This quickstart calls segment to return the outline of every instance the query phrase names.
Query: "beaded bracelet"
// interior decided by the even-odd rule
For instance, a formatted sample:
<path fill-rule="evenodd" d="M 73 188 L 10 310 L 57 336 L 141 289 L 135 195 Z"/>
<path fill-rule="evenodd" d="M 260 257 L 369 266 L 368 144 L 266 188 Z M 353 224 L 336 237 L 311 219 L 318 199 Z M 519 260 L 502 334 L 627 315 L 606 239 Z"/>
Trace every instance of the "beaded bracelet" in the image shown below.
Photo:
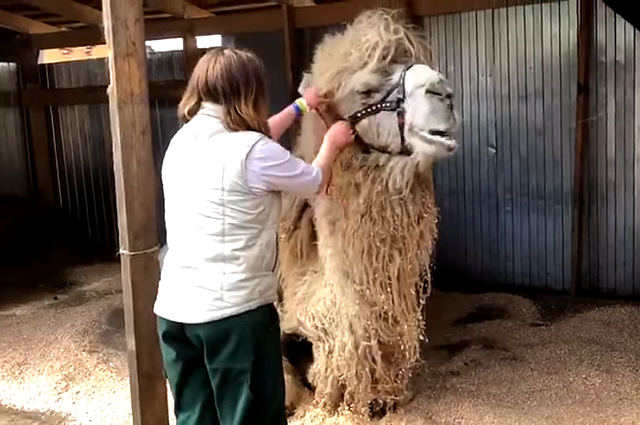
<path fill-rule="evenodd" d="M 294 101 L 292 105 L 295 111 L 298 118 L 300 118 L 307 113 L 308 113 L 309 109 L 307 104 L 304 98 L 300 98 L 295 101 Z"/>

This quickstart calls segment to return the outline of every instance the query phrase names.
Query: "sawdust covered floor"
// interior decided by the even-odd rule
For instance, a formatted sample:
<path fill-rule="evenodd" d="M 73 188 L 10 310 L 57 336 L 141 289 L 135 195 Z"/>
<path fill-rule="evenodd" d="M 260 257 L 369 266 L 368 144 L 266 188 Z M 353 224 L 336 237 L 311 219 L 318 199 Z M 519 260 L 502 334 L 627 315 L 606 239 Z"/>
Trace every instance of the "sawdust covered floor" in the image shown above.
<path fill-rule="evenodd" d="M 495 424 L 506 425 L 625 425 L 640 424 L 640 339 L 636 336 L 640 325 L 640 305 L 629 303 L 610 303 L 583 299 L 572 304 L 568 298 L 540 297 L 535 301 L 514 295 L 500 294 L 466 295 L 437 293 L 429 301 L 429 342 L 426 348 L 427 365 L 416 383 L 418 390 L 416 398 L 403 410 L 382 420 L 378 424 L 432 425 L 466 424 L 481 425 Z M 292 425 L 343 425 L 360 423 L 346 415 L 330 418 L 312 408 L 300 413 Z"/>
<path fill-rule="evenodd" d="M 640 324 L 640 306 L 635 304 L 582 301 L 569 305 L 564 298 L 544 297 L 536 301 L 513 295 L 497 294 L 468 295 L 436 293 L 429 302 L 429 342 L 426 348 L 427 368 L 417 380 L 418 394 L 411 404 L 376 423 L 381 425 L 484 424 L 576 424 L 619 425 L 640 423 L 640 339 L 636 337 Z M 55 279 L 56 283 L 38 291 L 32 290 L 33 285 L 23 285 L 28 294 L 2 292 L 0 299 L 0 424 L 107 424 L 122 425 L 131 423 L 128 379 L 123 328 L 122 300 L 118 263 L 99 263 L 91 265 L 70 267 L 53 275 L 44 269 L 39 279 Z M 290 420 L 291 425 L 342 425 L 363 423 L 347 414 L 329 416 L 307 405 Z"/>
<path fill-rule="evenodd" d="M 11 285 L 15 288 L 3 296 L 0 308 L 0 404 L 12 409 L 14 417 L 18 418 L 18 411 L 47 412 L 42 419 L 29 422 L 29 416 L 24 416 L 19 423 L 65 424 L 72 423 L 129 424 L 129 401 L 124 344 L 119 264 L 101 264 L 71 267 L 65 270 L 57 270 L 49 277 L 55 283 L 46 283 L 45 271 L 49 271 L 49 264 L 34 266 L 20 273 L 12 273 L 11 282 L 5 282 L 5 288 Z M 17 279 L 25 279 L 24 288 L 29 294 L 21 297 L 17 290 Z M 0 423 L 14 423 L 3 418 L 8 415 L 0 409 Z M 40 279 L 40 285 L 30 279 Z"/>

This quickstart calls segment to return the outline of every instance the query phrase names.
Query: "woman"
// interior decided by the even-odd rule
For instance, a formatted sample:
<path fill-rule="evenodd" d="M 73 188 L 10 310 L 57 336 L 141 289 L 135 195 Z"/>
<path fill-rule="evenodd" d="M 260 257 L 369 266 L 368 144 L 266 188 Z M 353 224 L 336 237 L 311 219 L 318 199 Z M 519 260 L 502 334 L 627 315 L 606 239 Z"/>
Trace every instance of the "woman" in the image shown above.
<path fill-rule="evenodd" d="M 268 120 L 265 70 L 259 59 L 250 52 L 222 47 L 210 51 L 197 64 L 178 108 L 184 124 L 172 140 L 164 158 L 162 173 L 167 244 L 154 311 L 158 317 L 158 329 L 165 372 L 173 394 L 178 425 L 196 425 L 285 424 L 283 376 L 278 315 L 274 306 L 277 296 L 275 269 L 277 252 L 276 232 L 280 206 L 280 192 L 290 192 L 310 198 L 323 190 L 338 152 L 354 140 L 349 127 L 345 122 L 336 123 L 327 131 L 319 153 L 312 164 L 307 164 L 273 141 L 279 139 L 295 120 L 311 109 L 319 107 L 319 99 L 313 90 Z"/>

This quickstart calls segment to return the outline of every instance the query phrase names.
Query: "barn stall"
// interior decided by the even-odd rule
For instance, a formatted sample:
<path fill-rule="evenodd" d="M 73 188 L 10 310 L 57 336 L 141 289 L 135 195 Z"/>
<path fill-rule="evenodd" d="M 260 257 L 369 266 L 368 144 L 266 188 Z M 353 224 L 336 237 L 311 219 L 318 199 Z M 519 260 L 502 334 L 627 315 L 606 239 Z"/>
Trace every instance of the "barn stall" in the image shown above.
<path fill-rule="evenodd" d="M 0 2 L 3 45 L 0 52 L 1 128 L 0 150 L 1 240 L 3 276 L 0 300 L 5 341 L 36 339 L 23 346 L 3 346 L 7 367 L 1 371 L 0 415 L 40 415 L 53 423 L 166 423 L 169 419 L 166 386 L 161 374 L 150 307 L 157 282 L 156 247 L 164 241 L 158 173 L 163 153 L 178 125 L 175 110 L 190 69 L 208 42 L 252 48 L 269 69 L 271 111 L 276 112 L 292 99 L 301 71 L 308 66 L 314 46 L 326 32 L 337 30 L 364 8 L 380 5 L 402 8 L 414 23 L 422 27 L 433 48 L 437 66 L 453 82 L 463 123 L 460 152 L 452 159 L 437 166 L 436 187 L 441 216 L 434 280 L 440 291 L 431 301 L 428 356 L 436 381 L 425 378 L 426 390 L 402 420 L 420 424 L 460 418 L 469 423 L 489 423 L 491 417 L 511 422 L 528 402 L 525 397 L 506 397 L 516 390 L 506 382 L 523 371 L 517 368 L 504 370 L 504 352 L 550 368 L 554 358 L 527 357 L 520 343 L 502 335 L 510 328 L 534 346 L 545 340 L 568 363 L 599 393 L 610 394 L 581 422 L 570 409 L 562 418 L 548 413 L 559 407 L 541 396 L 542 413 L 530 413 L 522 423 L 625 422 L 610 409 L 626 409 L 631 423 L 640 416 L 619 393 L 634 394 L 638 349 L 626 334 L 639 322 L 636 306 L 622 300 L 640 296 L 638 250 L 640 222 L 640 36 L 636 28 L 600 0 L 520 1 L 269 3 L 155 1 L 137 2 L 89 2 L 23 0 Z M 93 369 L 105 373 L 86 389 L 76 379 L 58 378 L 65 390 L 44 381 L 46 364 L 73 369 L 93 351 L 104 351 Z M 41 354 L 42 367 L 16 378 L 16 364 L 24 363 L 26 347 Z M 568 403 L 576 396 L 588 407 L 591 394 L 554 381 L 558 397 Z M 592 347 L 595 366 L 585 369 L 582 338 L 623 347 L 619 350 Z M 495 394 L 479 396 L 475 385 L 492 383 L 487 371 L 502 367 Z M 66 321 L 70 309 L 96 326 L 84 330 L 85 339 Z M 72 360 L 61 364 L 51 360 L 52 334 L 67 344 L 60 348 Z M 136 82 L 118 70 L 127 57 L 142 71 Z M 157 52 L 152 42 L 174 38 L 179 47 Z M 312 412 L 297 419 L 301 423 L 334 423 Z M 95 396 L 96 388 L 115 382 L 109 396 Z M 616 355 L 623 357 L 613 372 L 604 359 Z M 50 398 L 18 395 L 19 391 L 51 393 Z M 32 317 L 40 332 L 33 332 L 25 317 Z M 475 368 L 472 381 L 467 372 L 474 362 L 485 366 Z M 108 415 L 124 408 L 126 418 Z M 114 36 L 106 49 L 105 33 Z M 428 392 L 445 393 L 440 400 Z M 473 329 L 484 336 L 469 336 Z"/>

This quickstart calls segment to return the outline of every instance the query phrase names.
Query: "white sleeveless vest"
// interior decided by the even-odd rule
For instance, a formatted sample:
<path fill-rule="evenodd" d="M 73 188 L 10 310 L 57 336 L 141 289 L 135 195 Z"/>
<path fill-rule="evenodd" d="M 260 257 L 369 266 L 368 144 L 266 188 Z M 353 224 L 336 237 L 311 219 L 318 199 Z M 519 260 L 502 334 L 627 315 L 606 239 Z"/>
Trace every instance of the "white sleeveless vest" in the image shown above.
<path fill-rule="evenodd" d="M 161 275 L 154 312 L 165 319 L 183 323 L 201 323 L 220 319 L 245 312 L 277 300 L 277 286 L 275 274 L 277 255 L 276 231 L 280 209 L 280 194 L 273 192 L 254 194 L 247 186 L 245 180 L 245 158 L 254 144 L 266 136 L 253 132 L 228 132 L 221 123 L 222 110 L 218 105 L 205 104 L 198 114 L 178 131 L 170 143 L 163 162 L 162 175 L 165 204 L 165 221 L 167 232 L 167 245 L 161 261 Z"/>

